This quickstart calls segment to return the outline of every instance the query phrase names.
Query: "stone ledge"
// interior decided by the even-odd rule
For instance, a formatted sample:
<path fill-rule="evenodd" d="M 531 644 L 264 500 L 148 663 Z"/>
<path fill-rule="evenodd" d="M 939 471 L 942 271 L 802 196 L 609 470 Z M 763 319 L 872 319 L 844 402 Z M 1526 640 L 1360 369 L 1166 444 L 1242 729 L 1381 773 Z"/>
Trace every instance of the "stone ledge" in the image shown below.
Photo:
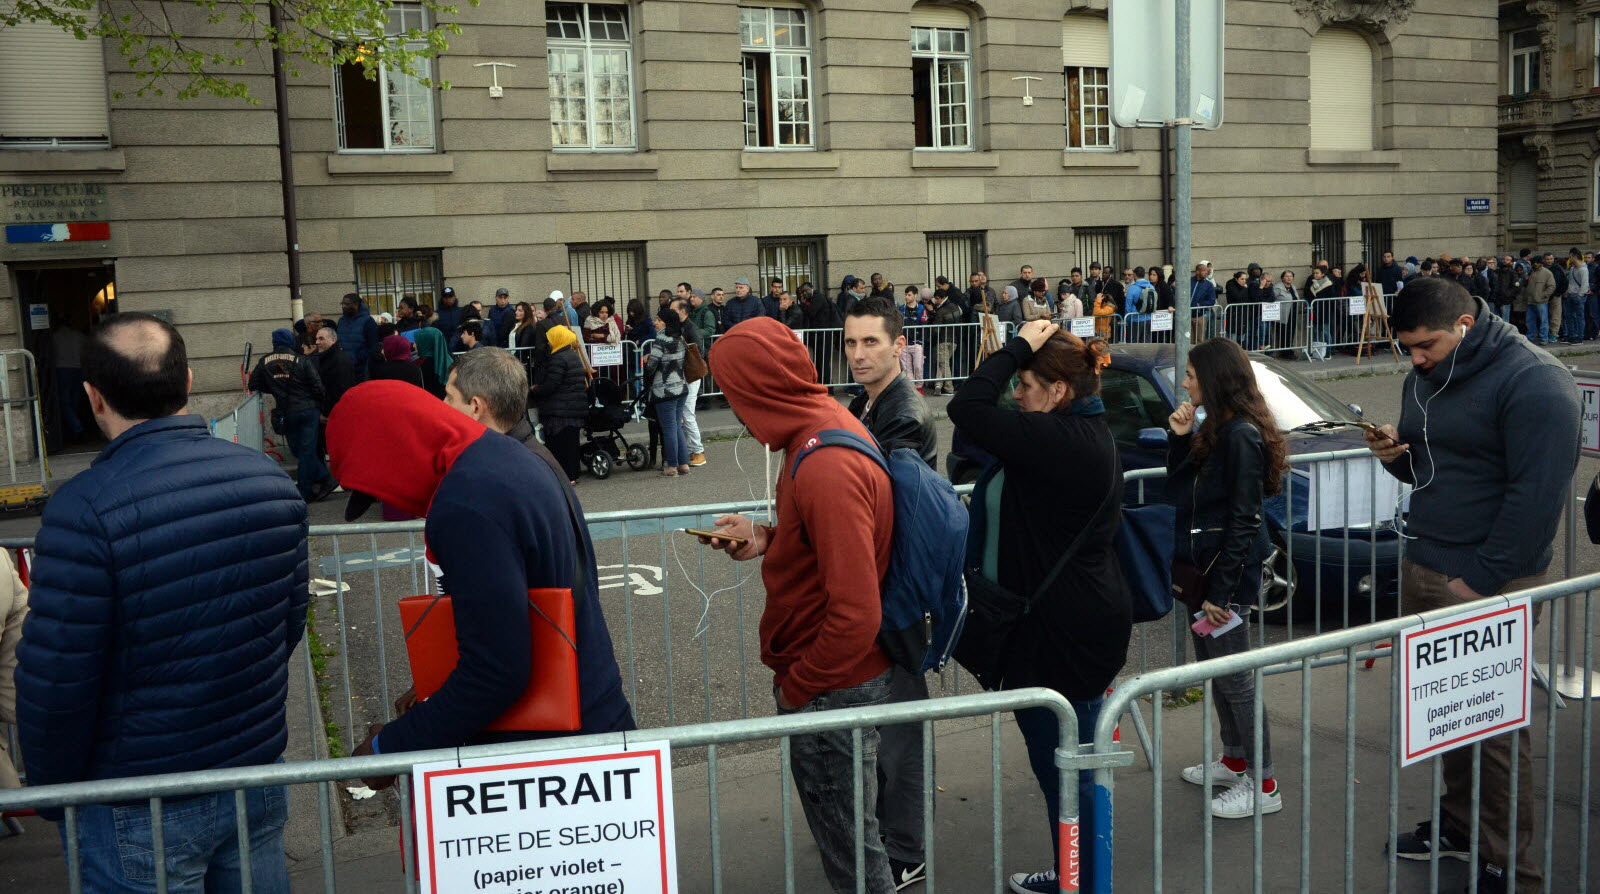
<path fill-rule="evenodd" d="M 448 154 L 430 153 L 330 153 L 327 157 L 327 170 L 329 175 L 400 175 L 423 174 L 451 174 L 454 169 L 454 158 Z"/>
<path fill-rule="evenodd" d="M 910 154 L 911 167 L 915 169 L 994 169 L 998 167 L 998 157 L 992 153 L 972 151 L 912 150 Z"/>
<path fill-rule="evenodd" d="M 1328 150 L 1308 149 L 1306 164 L 1311 165 L 1376 166 L 1385 166 L 1398 167 L 1401 161 L 1401 153 L 1397 150 Z"/>
<path fill-rule="evenodd" d="M 19 150 L 0 150 L 0 172 L 34 173 L 108 172 L 117 174 L 126 170 L 125 152 L 121 149 L 85 150 L 47 149 L 33 150 Z"/>
<path fill-rule="evenodd" d="M 1087 167 L 1108 168 L 1126 168 L 1135 169 L 1141 167 L 1138 156 L 1130 151 L 1070 150 L 1063 150 L 1061 166 L 1065 168 Z"/>
<path fill-rule="evenodd" d="M 559 152 L 551 151 L 546 158 L 546 168 L 549 173 L 557 174 L 574 173 L 629 173 L 654 174 L 658 167 L 658 157 L 651 153 L 635 152 Z"/>
<path fill-rule="evenodd" d="M 759 151 L 745 150 L 740 157 L 742 170 L 751 171 L 831 170 L 837 170 L 840 166 L 840 158 L 836 153 L 816 151 Z"/>

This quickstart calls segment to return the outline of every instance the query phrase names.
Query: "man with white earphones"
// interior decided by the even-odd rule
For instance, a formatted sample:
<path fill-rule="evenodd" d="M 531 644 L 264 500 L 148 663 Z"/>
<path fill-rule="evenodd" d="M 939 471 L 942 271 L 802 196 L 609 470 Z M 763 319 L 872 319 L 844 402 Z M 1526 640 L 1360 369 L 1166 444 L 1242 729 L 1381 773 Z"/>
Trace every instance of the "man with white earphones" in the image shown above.
<path fill-rule="evenodd" d="M 1552 559 L 1552 543 L 1578 459 L 1580 407 L 1575 383 L 1566 369 L 1455 282 L 1441 278 L 1418 278 L 1396 297 L 1390 321 L 1399 341 L 1408 348 L 1414 366 L 1404 380 L 1400 424 L 1366 432 L 1368 447 L 1392 476 L 1413 487 L 1406 529 L 1406 557 L 1402 571 L 1401 606 L 1405 612 L 1425 612 L 1539 584 Z M 1482 742 L 1478 892 L 1542 891 L 1542 870 L 1531 851 L 1534 817 L 1530 729 L 1520 729 L 1516 844 L 1509 845 L 1510 734 Z M 1456 749 L 1442 755 L 1445 790 L 1440 803 L 1440 829 L 1426 822 L 1395 840 L 1397 857 L 1428 861 L 1437 846 L 1438 856 L 1468 860 L 1473 806 L 1472 750 Z"/>

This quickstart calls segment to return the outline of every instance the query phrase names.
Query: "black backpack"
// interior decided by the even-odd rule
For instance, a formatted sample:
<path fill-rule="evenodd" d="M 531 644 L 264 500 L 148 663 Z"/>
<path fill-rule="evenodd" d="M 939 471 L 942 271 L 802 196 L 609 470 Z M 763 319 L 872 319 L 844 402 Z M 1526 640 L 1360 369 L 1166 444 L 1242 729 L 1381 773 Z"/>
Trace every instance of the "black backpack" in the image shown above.
<path fill-rule="evenodd" d="M 1550 268 L 1555 280 L 1555 292 L 1553 297 L 1565 296 L 1568 286 L 1568 277 L 1560 261 L 1556 261 Z"/>

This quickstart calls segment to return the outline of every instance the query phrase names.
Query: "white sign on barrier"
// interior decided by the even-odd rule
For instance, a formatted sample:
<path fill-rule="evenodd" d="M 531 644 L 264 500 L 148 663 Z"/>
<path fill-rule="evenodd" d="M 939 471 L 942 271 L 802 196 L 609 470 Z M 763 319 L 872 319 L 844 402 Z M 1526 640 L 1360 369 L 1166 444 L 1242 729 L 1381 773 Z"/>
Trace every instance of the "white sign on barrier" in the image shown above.
<path fill-rule="evenodd" d="M 1152 332 L 1167 332 L 1172 331 L 1173 325 L 1173 313 L 1170 311 L 1158 311 L 1150 315 Z"/>
<path fill-rule="evenodd" d="M 1583 452 L 1592 455 L 1600 455 L 1600 373 L 1578 371 L 1573 374 L 1580 394 L 1581 412 L 1581 448 Z"/>
<path fill-rule="evenodd" d="M 1401 630 L 1402 678 L 1402 766 L 1407 766 L 1449 750 L 1530 724 L 1532 607 L 1525 597 L 1427 626 L 1420 622 Z"/>
<path fill-rule="evenodd" d="M 1281 322 L 1282 314 L 1281 304 L 1277 302 L 1262 304 L 1262 314 L 1261 318 L 1263 322 Z"/>
<path fill-rule="evenodd" d="M 1366 298 L 1361 296 L 1356 296 L 1348 298 L 1348 315 L 1355 316 L 1365 315 L 1366 311 Z"/>
<path fill-rule="evenodd" d="M 1091 317 L 1076 317 L 1070 319 L 1070 333 L 1075 336 L 1082 338 L 1087 338 L 1095 336 L 1095 318 Z"/>
<path fill-rule="evenodd" d="M 601 894 L 647 891 L 675 894 L 677 887 L 670 750 L 667 742 L 631 744 L 624 750 L 604 747 L 415 765 L 413 772 L 419 877 L 423 891 L 580 891 Z"/>
<path fill-rule="evenodd" d="M 620 344 L 591 344 L 587 346 L 590 352 L 590 360 L 591 366 L 599 367 L 606 366 L 620 366 L 623 362 L 623 348 Z"/>

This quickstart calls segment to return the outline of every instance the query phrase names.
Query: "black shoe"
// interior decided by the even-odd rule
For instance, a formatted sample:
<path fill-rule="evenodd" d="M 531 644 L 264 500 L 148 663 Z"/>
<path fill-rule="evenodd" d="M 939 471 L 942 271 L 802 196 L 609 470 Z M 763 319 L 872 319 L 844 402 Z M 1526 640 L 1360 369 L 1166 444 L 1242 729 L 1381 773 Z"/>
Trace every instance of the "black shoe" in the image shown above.
<path fill-rule="evenodd" d="M 1507 894 L 1508 890 L 1505 872 L 1502 868 L 1490 863 L 1484 863 L 1479 869 L 1477 884 L 1477 891 L 1481 894 Z M 1464 890 L 1470 893 L 1471 889 L 1470 883 Z"/>
<path fill-rule="evenodd" d="M 1425 861 L 1431 859 L 1433 843 L 1431 822 L 1424 822 L 1419 824 L 1414 832 L 1401 833 L 1397 836 L 1394 847 L 1396 857 L 1402 859 Z M 1469 854 L 1445 835 L 1441 833 L 1437 840 L 1439 858 L 1451 858 L 1467 862 Z"/>
<path fill-rule="evenodd" d="M 307 503 L 312 503 L 320 501 L 332 494 L 337 487 L 337 483 L 330 476 L 318 484 Z"/>
<path fill-rule="evenodd" d="M 896 891 L 926 880 L 926 864 L 922 862 L 905 862 L 890 858 L 890 865 L 892 878 Z"/>

